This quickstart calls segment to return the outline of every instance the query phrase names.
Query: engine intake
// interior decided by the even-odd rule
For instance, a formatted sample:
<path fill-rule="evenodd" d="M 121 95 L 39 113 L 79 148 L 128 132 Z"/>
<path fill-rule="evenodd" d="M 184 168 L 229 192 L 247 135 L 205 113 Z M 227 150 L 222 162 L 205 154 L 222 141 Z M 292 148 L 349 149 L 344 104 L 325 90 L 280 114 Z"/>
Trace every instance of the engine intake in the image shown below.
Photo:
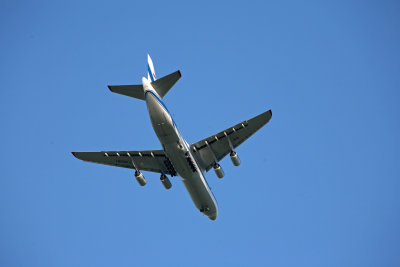
<path fill-rule="evenodd" d="M 230 154 L 230 157 L 232 162 L 234 166 L 239 166 L 241 162 L 236 152 L 234 151 L 233 150 Z"/>
<path fill-rule="evenodd" d="M 224 176 L 224 172 L 221 166 L 217 163 L 213 166 L 213 167 L 216 174 L 218 178 L 223 178 Z"/>
<path fill-rule="evenodd" d="M 138 182 L 140 185 L 141 186 L 147 185 L 145 184 L 147 183 L 146 180 L 143 175 L 140 171 L 136 171 L 135 173 L 135 177 Z"/>
<path fill-rule="evenodd" d="M 161 181 L 164 186 L 167 190 L 171 188 L 172 186 L 172 185 L 169 179 L 166 175 L 162 174 L 160 178 Z"/>

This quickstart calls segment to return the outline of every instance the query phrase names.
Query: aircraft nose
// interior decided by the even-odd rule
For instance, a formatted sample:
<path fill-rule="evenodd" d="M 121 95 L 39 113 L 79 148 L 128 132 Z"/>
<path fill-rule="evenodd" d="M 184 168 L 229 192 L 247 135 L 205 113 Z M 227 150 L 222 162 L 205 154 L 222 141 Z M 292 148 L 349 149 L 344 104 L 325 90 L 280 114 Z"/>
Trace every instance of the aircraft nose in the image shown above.
<path fill-rule="evenodd" d="M 208 216 L 209 218 L 210 219 L 214 221 L 215 219 L 216 221 L 217 216 L 216 212 L 215 214 L 212 214 Z"/>

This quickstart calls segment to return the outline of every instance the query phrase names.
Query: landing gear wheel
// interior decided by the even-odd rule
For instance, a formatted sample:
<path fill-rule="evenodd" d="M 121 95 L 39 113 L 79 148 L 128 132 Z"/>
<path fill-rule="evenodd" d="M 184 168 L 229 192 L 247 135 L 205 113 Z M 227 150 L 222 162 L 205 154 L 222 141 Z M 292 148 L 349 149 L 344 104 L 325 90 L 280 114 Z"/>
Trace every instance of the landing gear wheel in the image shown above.
<path fill-rule="evenodd" d="M 210 210 L 207 206 L 200 209 L 201 214 L 202 213 L 203 213 Z"/>

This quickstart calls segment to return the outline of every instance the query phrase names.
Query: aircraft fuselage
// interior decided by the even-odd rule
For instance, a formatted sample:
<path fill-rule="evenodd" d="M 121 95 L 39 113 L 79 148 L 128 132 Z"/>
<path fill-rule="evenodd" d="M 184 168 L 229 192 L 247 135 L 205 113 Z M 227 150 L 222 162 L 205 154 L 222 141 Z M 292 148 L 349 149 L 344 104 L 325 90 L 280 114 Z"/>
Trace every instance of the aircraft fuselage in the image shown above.
<path fill-rule="evenodd" d="M 180 176 L 196 207 L 212 220 L 216 220 L 218 213 L 218 209 L 216 201 L 206 181 L 201 169 L 193 156 L 189 146 L 180 133 L 171 115 L 162 100 L 146 78 L 142 79 L 146 102 L 152 125 L 155 132 L 165 152 L 179 176 Z"/>

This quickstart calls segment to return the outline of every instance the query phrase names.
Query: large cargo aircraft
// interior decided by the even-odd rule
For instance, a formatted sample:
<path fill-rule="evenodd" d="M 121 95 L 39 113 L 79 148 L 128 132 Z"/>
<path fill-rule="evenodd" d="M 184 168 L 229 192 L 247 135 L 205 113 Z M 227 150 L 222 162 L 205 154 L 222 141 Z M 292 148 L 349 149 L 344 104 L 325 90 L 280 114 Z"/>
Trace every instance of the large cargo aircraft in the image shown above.
<path fill-rule="evenodd" d="M 148 54 L 148 73 L 147 78 L 143 77 L 141 85 L 111 85 L 107 87 L 113 92 L 146 101 L 147 106 L 153 128 L 164 150 L 128 151 L 75 152 L 71 153 L 79 159 L 90 162 L 134 169 L 136 179 L 141 186 L 146 185 L 146 180 L 141 171 L 157 172 L 161 174 L 160 180 L 166 189 L 170 189 L 172 185 L 167 175 L 174 176 L 180 176 L 197 209 L 211 220 L 216 220 L 218 213 L 217 202 L 203 174 L 213 168 L 218 178 L 222 178 L 225 174 L 218 162 L 229 154 L 234 166 L 240 166 L 240 160 L 234 149 L 242 143 L 263 126 L 271 119 L 273 111 L 269 110 L 249 120 L 244 121 L 211 136 L 190 145 L 184 139 L 178 129 L 170 113 L 164 103 L 163 98 L 176 82 L 181 78 L 180 70 L 156 80 L 153 62 Z"/>

